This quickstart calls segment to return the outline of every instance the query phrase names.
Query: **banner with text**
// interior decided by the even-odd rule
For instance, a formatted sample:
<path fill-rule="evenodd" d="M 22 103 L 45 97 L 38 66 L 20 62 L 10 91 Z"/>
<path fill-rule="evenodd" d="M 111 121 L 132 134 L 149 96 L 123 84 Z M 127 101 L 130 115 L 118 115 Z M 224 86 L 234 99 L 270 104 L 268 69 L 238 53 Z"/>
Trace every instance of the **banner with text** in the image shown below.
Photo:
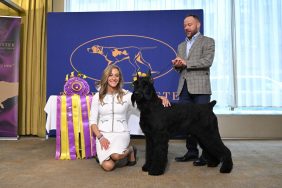
<path fill-rule="evenodd" d="M 7 138 L 17 138 L 18 122 L 18 92 L 19 80 L 18 78 L 19 68 L 20 38 L 21 17 L 12 17 L 0 16 L 0 92 L 0 139 Z"/>

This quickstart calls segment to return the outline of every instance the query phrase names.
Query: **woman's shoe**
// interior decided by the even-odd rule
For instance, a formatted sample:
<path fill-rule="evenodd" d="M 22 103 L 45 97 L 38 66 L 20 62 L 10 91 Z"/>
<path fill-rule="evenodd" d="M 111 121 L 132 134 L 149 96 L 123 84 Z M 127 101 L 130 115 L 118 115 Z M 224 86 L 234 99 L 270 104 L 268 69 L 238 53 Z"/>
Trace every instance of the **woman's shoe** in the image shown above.
<path fill-rule="evenodd" d="M 125 158 L 115 161 L 115 166 L 118 167 L 122 167 L 127 166 L 128 162 L 128 158 L 126 156 Z"/>
<path fill-rule="evenodd" d="M 132 146 L 134 154 L 134 156 L 135 160 L 133 161 L 128 160 L 127 166 L 132 166 L 136 165 L 137 161 L 137 157 L 136 159 L 137 153 L 137 148 L 134 146 Z"/>
<path fill-rule="evenodd" d="M 99 164 L 99 161 L 98 156 L 95 156 L 95 159 L 98 164 Z"/>

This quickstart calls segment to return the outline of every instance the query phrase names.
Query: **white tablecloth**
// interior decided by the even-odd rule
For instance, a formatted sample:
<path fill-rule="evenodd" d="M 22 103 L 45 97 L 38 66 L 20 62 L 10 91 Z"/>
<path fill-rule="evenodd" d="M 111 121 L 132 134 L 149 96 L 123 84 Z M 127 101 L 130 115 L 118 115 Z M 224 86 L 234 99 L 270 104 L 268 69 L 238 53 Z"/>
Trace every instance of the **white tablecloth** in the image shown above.
<path fill-rule="evenodd" d="M 57 103 L 57 96 L 55 95 L 51 95 L 48 100 L 44 108 L 44 110 L 47 114 L 46 127 L 47 134 L 51 130 L 55 130 L 56 128 L 56 121 Z M 140 130 L 139 121 L 139 116 L 135 114 L 133 114 L 129 117 L 128 126 L 129 124 L 130 134 L 133 135 L 143 135 L 141 128 Z"/>

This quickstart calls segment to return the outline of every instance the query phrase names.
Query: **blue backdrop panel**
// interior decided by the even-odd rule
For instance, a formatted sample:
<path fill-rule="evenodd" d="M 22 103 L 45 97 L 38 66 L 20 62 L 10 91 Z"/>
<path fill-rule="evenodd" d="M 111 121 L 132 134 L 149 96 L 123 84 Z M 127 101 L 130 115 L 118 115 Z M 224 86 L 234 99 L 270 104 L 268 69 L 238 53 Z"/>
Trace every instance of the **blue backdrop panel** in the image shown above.
<path fill-rule="evenodd" d="M 131 90 L 132 75 L 138 70 L 142 72 L 146 72 L 151 68 L 154 77 L 156 90 L 162 95 L 166 95 L 171 100 L 176 99 L 175 94 L 178 82 L 178 74 L 172 69 L 171 60 L 176 57 L 177 45 L 186 38 L 183 28 L 183 19 L 188 14 L 194 14 L 198 15 L 202 23 L 201 34 L 204 27 L 202 10 L 169 10 L 167 11 L 135 11 L 113 12 L 94 12 L 72 13 L 48 13 L 48 20 L 47 79 L 47 97 L 60 94 L 63 90 L 63 86 L 65 82 L 65 76 L 71 72 L 80 72 L 88 76 L 87 81 L 91 87 L 91 92 L 97 92 L 93 84 L 100 79 L 103 69 L 109 64 L 115 64 L 121 67 L 126 83 L 125 88 Z"/>

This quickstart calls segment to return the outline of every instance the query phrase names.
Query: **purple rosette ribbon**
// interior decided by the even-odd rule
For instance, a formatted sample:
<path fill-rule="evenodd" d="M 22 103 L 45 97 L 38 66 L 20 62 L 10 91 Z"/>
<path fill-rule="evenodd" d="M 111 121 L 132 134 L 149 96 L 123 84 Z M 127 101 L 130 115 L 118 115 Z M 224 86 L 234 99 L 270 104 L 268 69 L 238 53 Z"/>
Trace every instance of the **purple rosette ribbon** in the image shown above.
<path fill-rule="evenodd" d="M 64 93 L 67 95 L 72 95 L 76 94 L 82 96 L 88 95 L 90 91 L 90 88 L 88 83 L 83 79 L 79 77 L 72 77 L 65 83 L 64 88 Z"/>

